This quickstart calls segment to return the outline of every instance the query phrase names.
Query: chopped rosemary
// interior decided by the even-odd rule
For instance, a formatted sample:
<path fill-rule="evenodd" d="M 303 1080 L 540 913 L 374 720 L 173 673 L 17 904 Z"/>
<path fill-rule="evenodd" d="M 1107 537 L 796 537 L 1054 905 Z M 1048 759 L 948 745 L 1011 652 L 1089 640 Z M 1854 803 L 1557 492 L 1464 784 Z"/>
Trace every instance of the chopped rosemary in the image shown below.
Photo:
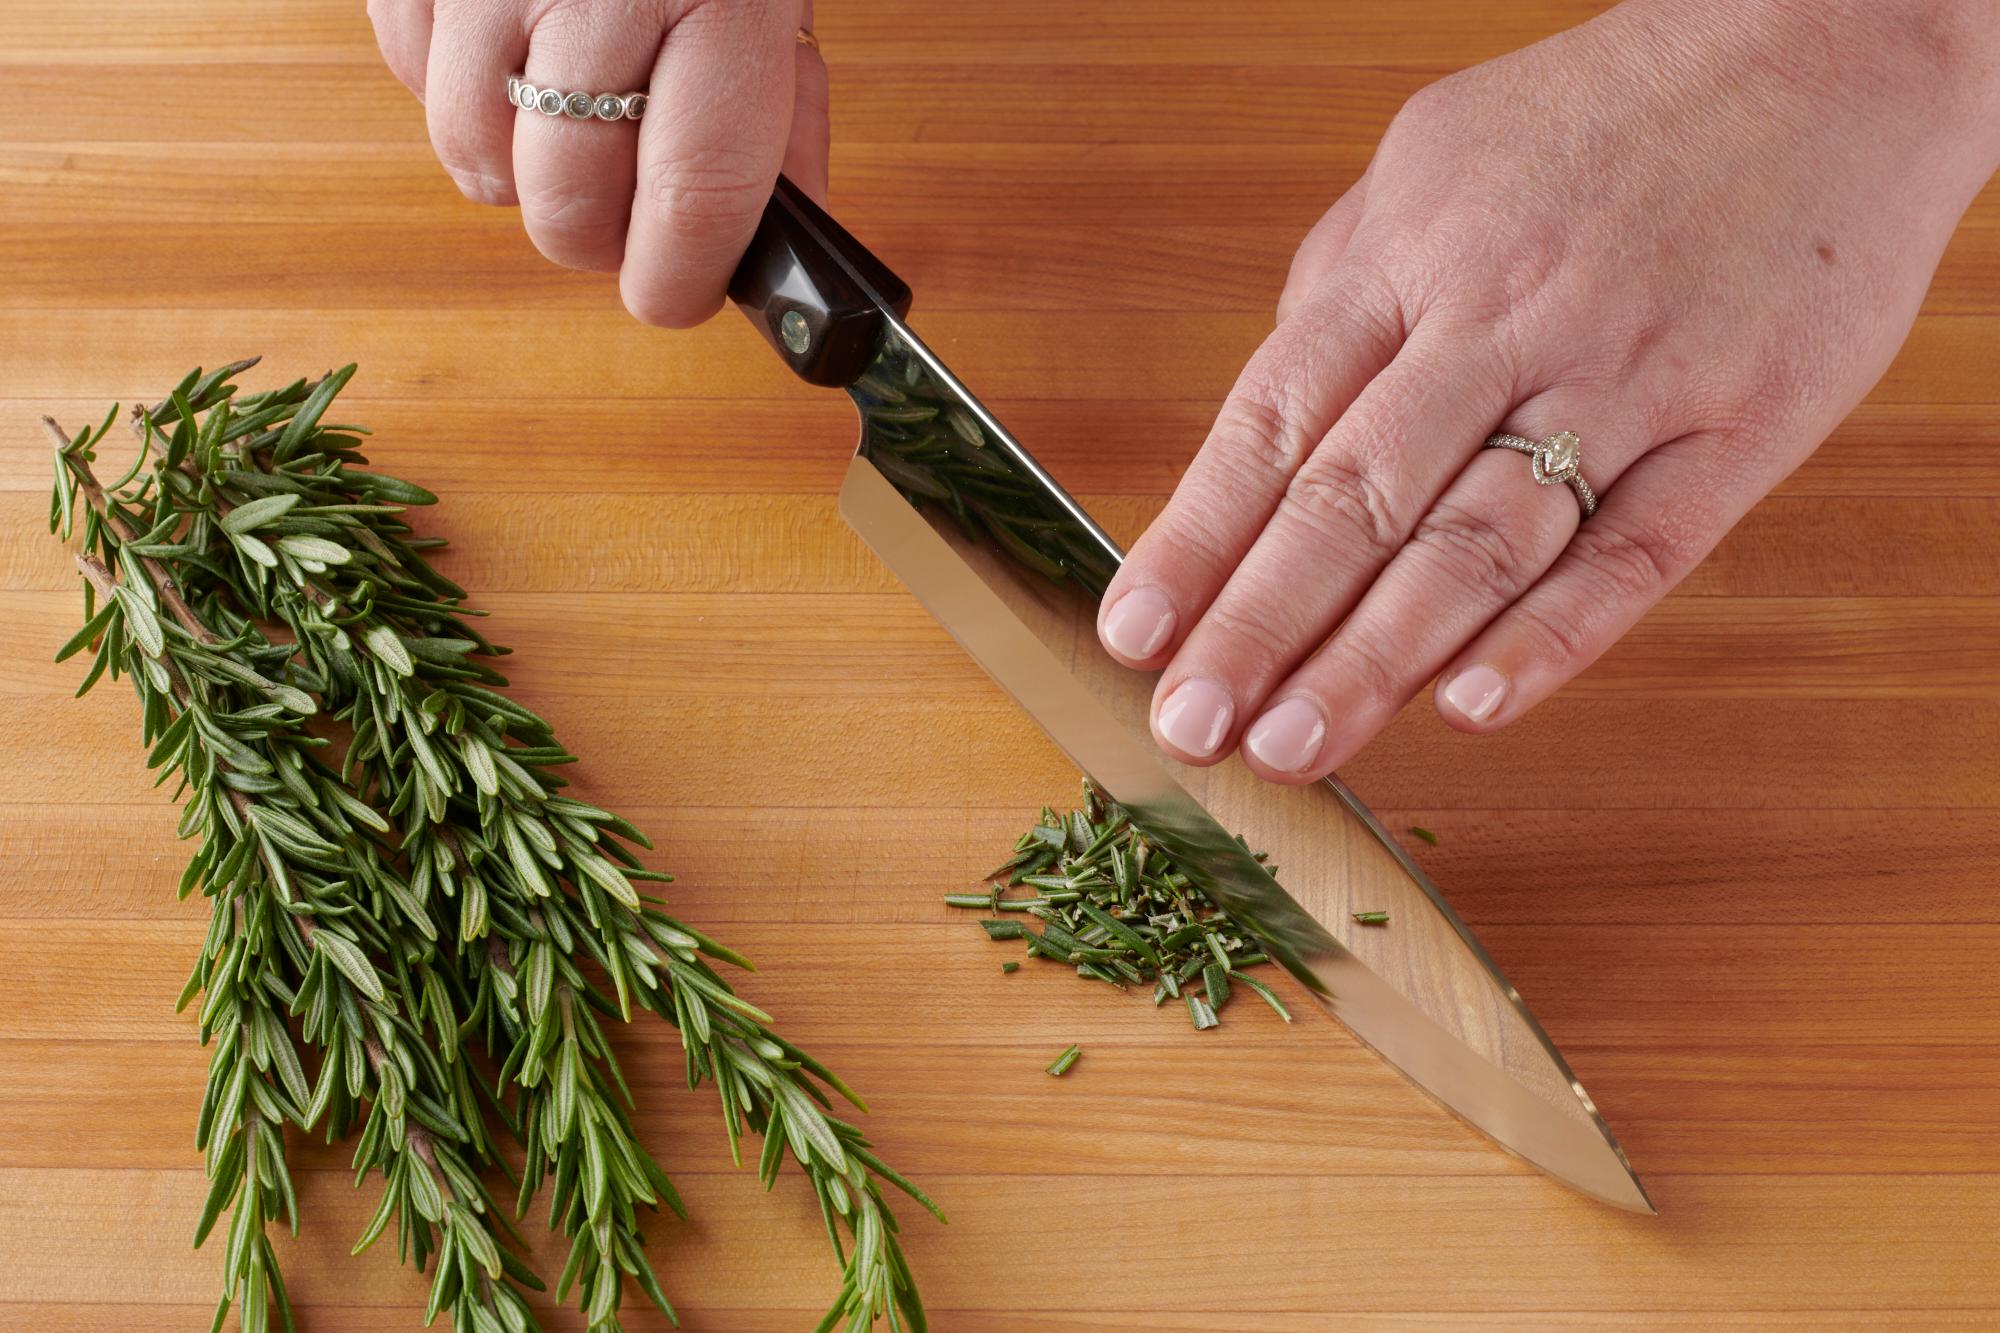
<path fill-rule="evenodd" d="M 1409 830 L 1412 835 L 1430 845 L 1436 846 L 1439 840 L 1437 835 L 1426 827 L 1412 825 Z"/>
<path fill-rule="evenodd" d="M 1353 919 L 1356 923 L 1367 926 L 1386 926 L 1389 921 L 1389 912 L 1380 910 L 1353 912 Z"/>
<path fill-rule="evenodd" d="M 1244 975 L 1244 970 L 1269 961 L 1259 941 L 1207 898 L 1174 862 L 1132 825 L 1124 810 L 1086 781 L 1082 807 L 1063 814 L 1044 808 L 1037 823 L 1016 842 L 1012 856 L 992 872 L 990 892 L 945 894 L 947 906 L 1021 914 L 1029 920 L 986 917 L 980 923 L 992 940 L 1024 939 L 1028 955 L 1073 967 L 1079 977 L 1119 987 L 1150 986 L 1154 1007 L 1181 998 L 1197 1031 L 1216 1026 L 1234 981 L 1242 981 L 1288 1023 L 1290 1014 L 1271 988 Z M 1006 897 L 1017 886 L 1036 890 L 1032 896 Z M 1039 920 L 1039 933 L 1027 924 Z"/>
<path fill-rule="evenodd" d="M 1080 1056 L 1080 1045 L 1072 1044 L 1067 1048 L 1047 1067 L 1046 1072 L 1053 1076 L 1062 1076 L 1075 1064 Z"/>

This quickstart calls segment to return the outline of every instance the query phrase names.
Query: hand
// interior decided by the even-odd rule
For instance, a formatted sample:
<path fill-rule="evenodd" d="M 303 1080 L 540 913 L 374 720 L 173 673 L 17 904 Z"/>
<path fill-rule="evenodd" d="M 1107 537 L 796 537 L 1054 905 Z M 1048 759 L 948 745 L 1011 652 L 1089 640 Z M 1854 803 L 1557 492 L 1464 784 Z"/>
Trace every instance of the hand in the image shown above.
<path fill-rule="evenodd" d="M 1235 744 L 1258 775 L 1288 784 L 1316 780 L 1356 753 L 1434 675 L 1437 709 L 1453 727 L 1478 733 L 1508 725 L 1597 658 L 1822 440 L 1881 375 L 1908 331 L 1950 231 L 2000 157 L 2000 11 L 1937 3 L 1633 0 L 1578 29 L 1425 88 L 1396 116 L 1365 175 L 1318 222 L 1295 258 L 1274 331 L 1248 363 L 1167 509 L 1139 541 L 1105 595 L 1098 628 L 1106 648 L 1129 667 L 1165 668 L 1153 701 L 1153 732 L 1164 750 L 1192 764 L 1216 763 Z M 1535 485 L 1527 456 L 1479 446 L 1497 430 L 1539 440 L 1562 429 L 1581 435 L 1583 477 L 1604 499 L 1587 523 L 1566 487 Z"/>
<path fill-rule="evenodd" d="M 368 9 L 388 66 L 425 103 L 432 143 L 442 164 L 467 198 L 492 205 L 520 205 L 525 229 L 543 255 L 567 267 L 618 272 L 624 305 L 647 323 L 681 328 L 701 322 L 717 309 L 781 169 L 816 199 L 824 199 L 828 148 L 828 80 L 817 50 L 796 40 L 811 24 L 811 0 L 370 0 Z M 517 72 L 536 85 L 603 93 L 649 92 L 649 103 L 640 122 L 573 121 L 517 109 L 506 100 L 506 79 Z"/>

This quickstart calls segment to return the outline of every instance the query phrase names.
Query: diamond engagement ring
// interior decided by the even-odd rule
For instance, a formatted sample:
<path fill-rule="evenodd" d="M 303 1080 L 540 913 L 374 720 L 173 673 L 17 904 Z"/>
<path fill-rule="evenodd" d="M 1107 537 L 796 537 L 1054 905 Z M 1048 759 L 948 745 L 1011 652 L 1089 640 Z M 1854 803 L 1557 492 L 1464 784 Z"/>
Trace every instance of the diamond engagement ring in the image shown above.
<path fill-rule="evenodd" d="M 538 87 L 519 76 L 509 76 L 507 83 L 507 96 L 510 103 L 523 110 L 532 110 L 551 117 L 559 116 L 578 121 L 594 119 L 608 121 L 641 119 L 647 103 L 647 93 L 641 92 L 620 94 L 562 90 Z"/>
<path fill-rule="evenodd" d="M 1597 506 L 1597 496 L 1581 474 L 1581 450 L 1579 437 L 1573 432 L 1563 431 L 1537 441 L 1510 434 L 1496 434 L 1485 441 L 1485 447 L 1507 449 L 1529 454 L 1533 478 L 1540 486 L 1566 484 L 1575 494 L 1585 520 L 1593 514 Z"/>

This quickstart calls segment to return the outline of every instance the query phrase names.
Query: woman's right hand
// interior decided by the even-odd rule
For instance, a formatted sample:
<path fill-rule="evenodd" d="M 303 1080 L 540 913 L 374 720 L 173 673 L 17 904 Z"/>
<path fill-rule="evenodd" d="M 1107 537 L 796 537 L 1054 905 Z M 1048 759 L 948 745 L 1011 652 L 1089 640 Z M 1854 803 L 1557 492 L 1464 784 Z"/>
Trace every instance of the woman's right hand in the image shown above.
<path fill-rule="evenodd" d="M 716 310 L 781 170 L 811 196 L 824 200 L 828 146 L 828 76 L 815 46 L 799 38 L 811 28 L 811 0 L 370 0 L 368 10 L 389 68 L 425 105 L 433 148 L 462 193 L 478 203 L 520 206 L 524 228 L 545 257 L 570 268 L 619 272 L 622 302 L 642 322 L 673 327 L 697 325 Z M 507 100 L 507 79 L 516 73 L 537 86 L 595 93 L 647 92 L 649 100 L 641 121 L 574 120 L 518 109 Z"/>

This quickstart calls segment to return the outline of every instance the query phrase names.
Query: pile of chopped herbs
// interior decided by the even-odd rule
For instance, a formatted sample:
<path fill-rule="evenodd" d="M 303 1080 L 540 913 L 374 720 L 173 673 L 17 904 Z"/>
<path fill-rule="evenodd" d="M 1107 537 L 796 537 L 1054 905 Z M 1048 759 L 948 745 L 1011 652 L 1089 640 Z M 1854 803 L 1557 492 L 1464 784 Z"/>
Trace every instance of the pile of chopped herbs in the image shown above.
<path fill-rule="evenodd" d="M 990 913 L 981 924 L 993 940 L 1025 940 L 1027 956 L 1074 967 L 1078 975 L 1125 989 L 1150 986 L 1155 1007 L 1179 998 L 1196 1030 L 1214 1028 L 1235 984 L 1255 992 L 1288 1023 L 1292 1017 L 1280 997 L 1247 970 L 1270 961 L 1260 942 L 1201 892 L 1171 858 L 1132 824 L 1125 810 L 1085 781 L 1082 806 L 1060 815 L 1045 806 L 1038 820 L 1015 844 L 1013 855 L 990 874 L 987 892 L 946 895 L 947 905 Z"/>

